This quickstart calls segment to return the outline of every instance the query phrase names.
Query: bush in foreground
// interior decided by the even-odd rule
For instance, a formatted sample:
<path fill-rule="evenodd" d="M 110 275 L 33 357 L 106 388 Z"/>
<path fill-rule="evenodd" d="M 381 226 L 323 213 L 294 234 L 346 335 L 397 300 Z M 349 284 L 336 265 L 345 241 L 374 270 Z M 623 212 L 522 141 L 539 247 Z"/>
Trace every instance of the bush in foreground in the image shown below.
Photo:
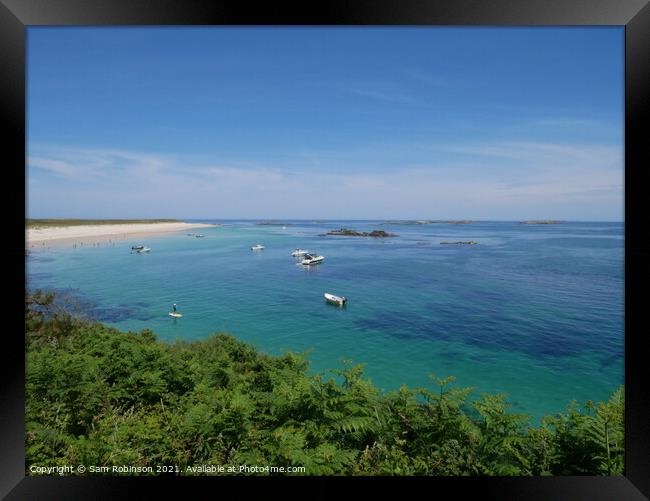
<path fill-rule="evenodd" d="M 226 334 L 216 334 L 202 341 L 169 344 L 158 341 L 150 330 L 124 333 L 104 325 L 81 319 L 55 308 L 52 295 L 38 292 L 26 298 L 27 404 L 26 468 L 29 475 L 31 465 L 154 466 L 173 465 L 182 474 L 197 474 L 187 468 L 202 465 L 304 466 L 306 475 L 623 475 L 623 387 L 616 390 L 607 403 L 587 403 L 581 408 L 573 401 L 564 413 L 544 418 L 540 427 L 530 426 L 528 417 L 510 412 L 504 395 L 485 395 L 469 403 L 470 389 L 453 387 L 453 378 L 435 379 L 436 390 L 403 388 L 383 394 L 363 377 L 362 365 L 348 366 L 330 375 L 308 375 L 308 363 L 303 355 L 288 352 L 282 356 L 268 356 Z"/>

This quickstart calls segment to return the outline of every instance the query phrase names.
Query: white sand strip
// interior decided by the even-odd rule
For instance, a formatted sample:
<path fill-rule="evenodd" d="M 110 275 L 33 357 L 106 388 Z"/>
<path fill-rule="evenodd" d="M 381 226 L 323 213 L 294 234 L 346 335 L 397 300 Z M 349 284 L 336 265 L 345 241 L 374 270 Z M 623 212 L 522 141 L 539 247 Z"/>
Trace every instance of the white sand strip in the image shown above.
<path fill-rule="evenodd" d="M 150 236 L 172 232 L 184 231 L 199 228 L 216 227 L 211 224 L 175 222 L 171 223 L 146 223 L 124 224 L 89 225 L 50 227 L 38 229 L 30 228 L 26 230 L 26 246 L 30 247 L 36 244 L 43 245 L 70 243 L 78 243 L 89 244 L 112 240 L 122 240 L 142 236 Z"/>

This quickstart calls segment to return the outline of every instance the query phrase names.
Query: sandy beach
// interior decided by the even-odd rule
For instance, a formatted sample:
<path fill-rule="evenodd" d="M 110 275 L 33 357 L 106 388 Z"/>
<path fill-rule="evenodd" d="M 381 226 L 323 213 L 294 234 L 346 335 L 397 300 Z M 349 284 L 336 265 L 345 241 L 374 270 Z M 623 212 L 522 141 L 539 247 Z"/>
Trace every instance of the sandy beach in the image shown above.
<path fill-rule="evenodd" d="M 52 227 L 36 229 L 32 228 L 26 230 L 26 248 L 55 245 L 92 245 L 112 242 L 142 237 L 158 235 L 172 232 L 187 231 L 192 229 L 213 227 L 216 225 L 195 223 L 174 222 L 170 223 L 115 224 L 97 225 L 87 225 Z"/>

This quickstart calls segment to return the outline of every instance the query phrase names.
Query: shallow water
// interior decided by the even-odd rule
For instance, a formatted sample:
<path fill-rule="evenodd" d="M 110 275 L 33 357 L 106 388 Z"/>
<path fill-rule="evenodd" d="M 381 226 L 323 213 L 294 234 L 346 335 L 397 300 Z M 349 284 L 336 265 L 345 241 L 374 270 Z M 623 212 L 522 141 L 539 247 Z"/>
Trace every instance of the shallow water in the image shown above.
<path fill-rule="evenodd" d="M 286 221 L 286 227 L 258 225 L 250 221 L 220 221 L 224 226 L 199 230 L 206 238 L 195 238 L 182 233 L 96 246 L 35 248 L 28 260 L 28 287 L 61 290 L 91 316 L 123 330 L 153 329 L 161 340 L 200 339 L 215 331 L 228 332 L 270 354 L 308 351 L 313 371 L 340 368 L 343 358 L 366 364 L 366 375 L 379 387 L 392 390 L 402 385 L 431 387 L 430 373 L 440 376 L 455 375 L 457 385 L 475 387 L 475 396 L 482 392 L 506 392 L 514 410 L 538 417 L 563 410 L 570 399 L 602 401 L 623 382 L 624 356 L 623 223 L 566 223 L 554 225 L 525 225 L 514 222 L 483 222 L 468 224 L 390 225 L 369 221 L 336 221 L 326 222 Z M 318 236 L 340 226 L 366 231 L 380 229 L 400 235 L 393 238 Z M 295 247 L 314 250 L 326 257 L 322 265 L 303 267 L 289 255 Z M 344 309 L 324 302 L 323 292 L 346 296 L 350 300 Z M 130 247 L 138 242 L 153 248 L 149 254 L 130 253 Z M 174 302 L 185 316 L 177 321 L 166 314 Z M 479 245 L 440 245 L 440 241 L 462 241 L 475 240 Z M 256 242 L 266 246 L 262 252 L 249 250 Z"/>

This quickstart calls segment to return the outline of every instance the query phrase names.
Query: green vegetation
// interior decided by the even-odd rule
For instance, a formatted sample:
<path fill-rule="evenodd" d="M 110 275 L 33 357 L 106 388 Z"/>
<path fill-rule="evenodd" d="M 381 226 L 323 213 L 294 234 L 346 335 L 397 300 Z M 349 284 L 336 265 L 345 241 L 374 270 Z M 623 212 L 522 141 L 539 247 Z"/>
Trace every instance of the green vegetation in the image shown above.
<path fill-rule="evenodd" d="M 216 465 L 304 466 L 308 475 L 623 475 L 623 387 L 619 388 L 606 403 L 570 404 L 565 413 L 544 418 L 540 427 L 531 426 L 526 416 L 510 413 L 504 395 L 485 395 L 469 404 L 470 389 L 453 387 L 453 378 L 434 379 L 436 390 L 403 388 L 382 394 L 363 375 L 362 366 L 347 366 L 330 377 L 307 375 L 308 364 L 303 355 L 267 356 L 223 333 L 201 341 L 170 344 L 157 341 L 151 330 L 124 333 L 71 315 L 55 307 L 52 295 L 38 292 L 26 298 L 27 403 L 26 472 L 32 465 L 141 466 L 178 465 L 181 474 L 189 474 L 187 466 Z"/>
<path fill-rule="evenodd" d="M 97 220 L 93 219 L 26 219 L 26 228 L 38 229 L 43 228 L 68 226 L 91 225 L 138 224 L 164 223 L 179 222 L 183 222 L 176 219 L 139 219 L 135 220 L 119 219 L 101 219 Z"/>

